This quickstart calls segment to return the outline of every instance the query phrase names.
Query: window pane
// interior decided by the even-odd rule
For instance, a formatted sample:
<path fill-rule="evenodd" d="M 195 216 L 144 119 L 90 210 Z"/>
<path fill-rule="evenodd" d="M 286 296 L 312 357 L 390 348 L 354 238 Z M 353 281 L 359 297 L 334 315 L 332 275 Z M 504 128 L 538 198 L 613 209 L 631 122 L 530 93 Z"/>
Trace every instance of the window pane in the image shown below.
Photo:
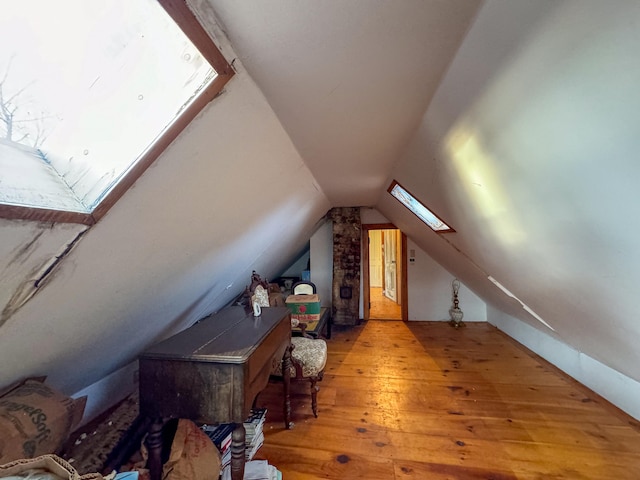
<path fill-rule="evenodd" d="M 14 142 L 33 148 L 56 171 L 89 212 L 115 183 L 135 162 L 193 98 L 215 78 L 216 73 L 196 48 L 155 0 L 23 0 L 3 3 L 0 21 L 0 55 L 1 103 L 13 110 L 13 116 L 1 118 L 0 133 L 6 147 Z M 3 156 L 0 184 L 7 182 L 7 148 L 0 150 Z M 14 161 L 18 163 L 23 156 L 17 154 Z"/>
<path fill-rule="evenodd" d="M 398 183 L 394 182 L 388 191 L 419 218 L 436 232 L 452 231 L 451 227 L 450 227 L 441 220 L 418 200 Z"/>

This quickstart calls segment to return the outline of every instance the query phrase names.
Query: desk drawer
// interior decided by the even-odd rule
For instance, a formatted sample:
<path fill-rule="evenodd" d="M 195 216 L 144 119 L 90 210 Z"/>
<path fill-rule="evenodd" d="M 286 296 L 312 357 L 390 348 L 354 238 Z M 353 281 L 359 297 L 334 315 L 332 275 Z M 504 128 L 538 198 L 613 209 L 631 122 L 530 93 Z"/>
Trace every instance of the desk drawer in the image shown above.
<path fill-rule="evenodd" d="M 247 378 L 250 384 L 249 389 L 254 397 L 267 385 L 272 369 L 274 362 L 281 362 L 286 349 L 290 344 L 291 332 L 290 319 L 287 315 L 286 321 L 281 322 L 267 337 L 263 343 L 263 348 L 250 357 L 248 364 Z"/>

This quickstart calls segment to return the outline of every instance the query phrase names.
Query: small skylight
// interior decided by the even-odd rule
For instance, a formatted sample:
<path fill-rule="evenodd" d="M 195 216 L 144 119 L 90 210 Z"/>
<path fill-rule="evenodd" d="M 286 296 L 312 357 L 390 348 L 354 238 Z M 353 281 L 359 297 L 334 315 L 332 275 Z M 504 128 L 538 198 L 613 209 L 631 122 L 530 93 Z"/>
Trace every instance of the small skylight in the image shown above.
<path fill-rule="evenodd" d="M 0 19 L 0 189 L 0 202 L 6 205 L 91 214 L 125 177 L 139 176 L 188 122 L 183 117 L 194 116 L 203 106 L 201 97 L 208 96 L 207 103 L 222 87 L 219 65 L 228 66 L 215 46 L 183 2 L 160 0 L 28 0 L 5 2 Z M 179 118 L 183 126 L 176 130 L 173 125 Z M 232 76 L 230 67 L 223 76 Z M 198 45 L 193 44 L 190 36 L 196 38 Z M 217 91 L 209 92 L 215 82 Z"/>
<path fill-rule="evenodd" d="M 394 180 L 387 191 L 393 196 L 433 230 L 438 233 L 455 232 L 455 230 L 449 226 L 410 193 L 396 181 Z"/>

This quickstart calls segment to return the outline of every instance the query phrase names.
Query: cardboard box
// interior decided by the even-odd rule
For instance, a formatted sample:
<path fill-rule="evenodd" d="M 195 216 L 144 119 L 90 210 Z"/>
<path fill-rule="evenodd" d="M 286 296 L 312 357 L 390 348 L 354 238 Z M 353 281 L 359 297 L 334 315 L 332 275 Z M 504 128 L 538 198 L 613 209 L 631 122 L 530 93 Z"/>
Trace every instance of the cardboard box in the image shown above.
<path fill-rule="evenodd" d="M 0 464 L 24 458 L 31 458 L 50 453 L 59 454 L 69 435 L 79 423 L 82 417 L 86 402 L 86 397 L 75 399 L 66 396 L 37 379 L 28 379 L 16 387 L 11 389 L 0 397 Z"/>
<path fill-rule="evenodd" d="M 309 295 L 289 295 L 286 300 L 286 306 L 290 309 L 292 318 L 297 319 L 303 322 L 318 320 L 320 315 L 320 301 L 317 294 L 313 294 Z"/>
<path fill-rule="evenodd" d="M 300 322 L 306 323 L 308 324 L 312 322 L 316 322 L 319 321 L 320 317 L 320 313 L 316 314 L 293 314 L 292 312 L 291 317 L 292 319 L 296 319 Z"/>

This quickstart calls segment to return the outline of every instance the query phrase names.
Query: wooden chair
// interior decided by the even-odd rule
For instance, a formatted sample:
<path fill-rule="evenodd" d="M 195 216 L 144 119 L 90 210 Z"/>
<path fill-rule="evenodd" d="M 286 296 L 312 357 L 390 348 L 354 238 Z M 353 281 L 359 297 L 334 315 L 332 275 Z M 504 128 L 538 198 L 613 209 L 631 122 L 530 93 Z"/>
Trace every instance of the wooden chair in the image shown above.
<path fill-rule="evenodd" d="M 327 345 L 324 339 L 315 339 L 305 333 L 306 324 L 292 318 L 292 328 L 299 327 L 302 331 L 302 336 L 291 337 L 291 357 L 290 380 L 310 381 L 310 387 L 312 411 L 317 419 L 317 394 L 319 390 L 318 382 L 322 380 L 327 359 Z M 263 288 L 268 288 L 268 282 L 262 280 L 255 270 L 252 274 L 252 281 L 248 289 L 252 296 Z M 275 362 L 272 368 L 271 376 L 282 377 L 282 362 Z M 305 293 L 314 294 L 316 286 L 310 282 L 299 282 L 295 285 L 304 284 Z M 266 307 L 270 306 L 268 301 L 260 306 Z"/>
<path fill-rule="evenodd" d="M 305 294 L 316 294 L 316 288 L 315 284 L 309 281 L 300 281 L 295 283 L 292 287 L 292 292 L 294 295 Z"/>
<path fill-rule="evenodd" d="M 248 304 L 252 304 L 255 295 L 257 298 L 261 307 L 278 306 L 285 307 L 285 299 L 278 285 L 269 283 L 266 279 L 264 281 L 260 275 L 253 271 L 251 277 L 251 282 L 249 286 L 247 286 L 245 292 L 242 297 Z M 265 301 L 265 293 L 267 297 Z"/>
<path fill-rule="evenodd" d="M 327 359 L 327 345 L 325 340 L 321 339 L 315 339 L 308 336 L 291 337 L 292 345 L 290 375 L 291 380 L 310 381 L 310 387 L 312 412 L 317 419 L 317 394 L 319 390 L 318 382 L 322 380 Z M 272 375 L 278 377 L 282 377 L 282 365 L 278 362 L 272 371 Z M 292 325 L 298 321 L 292 320 Z"/>

